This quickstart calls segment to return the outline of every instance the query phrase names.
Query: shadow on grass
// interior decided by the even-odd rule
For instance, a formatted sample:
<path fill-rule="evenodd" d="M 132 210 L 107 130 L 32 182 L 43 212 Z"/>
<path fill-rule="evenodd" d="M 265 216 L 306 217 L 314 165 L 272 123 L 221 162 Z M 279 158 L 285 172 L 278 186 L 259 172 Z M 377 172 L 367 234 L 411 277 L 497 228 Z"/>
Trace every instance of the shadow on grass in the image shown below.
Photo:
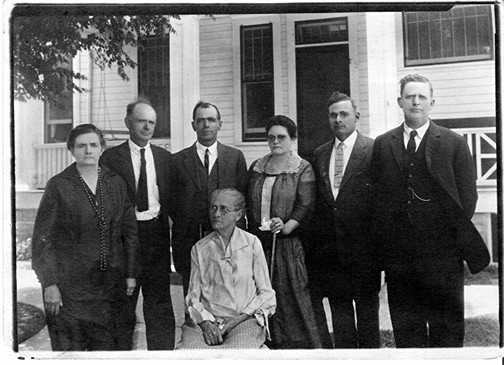
<path fill-rule="evenodd" d="M 499 324 L 497 316 L 486 315 L 465 319 L 465 328 L 464 347 L 489 347 L 493 346 L 497 347 L 499 344 Z M 395 348 L 395 342 L 392 330 L 380 330 L 380 348 Z"/>
<path fill-rule="evenodd" d="M 17 302 L 17 327 L 18 343 L 21 343 L 30 338 L 39 332 L 46 324 L 44 311 L 36 306 L 20 302 Z"/>

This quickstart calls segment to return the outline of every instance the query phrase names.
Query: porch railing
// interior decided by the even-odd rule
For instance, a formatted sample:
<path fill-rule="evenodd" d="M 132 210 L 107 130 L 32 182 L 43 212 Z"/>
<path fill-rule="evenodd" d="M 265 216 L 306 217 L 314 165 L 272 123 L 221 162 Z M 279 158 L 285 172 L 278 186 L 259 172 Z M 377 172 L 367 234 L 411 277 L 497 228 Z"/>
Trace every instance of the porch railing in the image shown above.
<path fill-rule="evenodd" d="M 497 182 L 497 146 L 496 129 L 493 127 L 485 127 L 483 128 L 475 128 L 453 129 L 453 131 L 457 132 L 465 137 L 471 152 L 474 158 L 475 162 L 478 186 L 496 186 Z"/>
<path fill-rule="evenodd" d="M 73 157 L 66 147 L 66 144 L 62 143 L 56 143 L 52 144 L 35 145 L 36 171 L 36 189 L 44 189 L 49 179 L 53 176 L 62 171 L 74 161 Z M 158 140 L 152 140 L 151 143 L 169 150 L 170 148 L 170 140 L 164 139 L 160 139 Z M 115 140 L 111 141 L 107 141 L 107 147 L 111 147 L 124 142 L 126 140 Z"/>

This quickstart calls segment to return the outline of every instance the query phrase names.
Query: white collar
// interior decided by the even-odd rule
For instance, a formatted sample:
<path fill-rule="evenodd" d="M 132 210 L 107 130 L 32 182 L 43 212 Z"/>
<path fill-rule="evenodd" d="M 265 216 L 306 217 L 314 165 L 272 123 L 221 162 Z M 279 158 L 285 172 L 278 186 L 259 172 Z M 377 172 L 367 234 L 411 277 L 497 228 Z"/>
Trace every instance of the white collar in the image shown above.
<path fill-rule="evenodd" d="M 356 141 L 358 133 L 355 129 L 353 133 L 350 135 L 343 141 L 340 141 L 336 136 L 335 139 L 334 148 L 335 148 L 341 143 L 339 142 L 343 142 L 346 147 L 349 150 L 353 149 L 353 147 Z"/>
<path fill-rule="evenodd" d="M 430 125 L 430 119 L 429 121 L 420 127 L 416 129 L 418 137 L 421 139 L 423 139 L 423 137 L 427 131 Z M 413 129 L 406 125 L 408 124 L 404 123 L 403 123 L 405 134 L 409 137 L 410 134 Z"/>
<path fill-rule="evenodd" d="M 215 155 L 217 151 L 217 141 L 215 141 L 212 145 L 208 147 L 203 145 L 198 141 L 196 141 L 196 146 L 197 150 L 200 155 L 204 155 L 207 148 L 209 151 L 210 155 Z"/>
<path fill-rule="evenodd" d="M 151 149 L 150 142 L 149 141 L 145 147 L 141 147 L 136 144 L 130 139 L 128 139 L 128 144 L 131 151 L 138 153 L 140 153 L 140 150 L 143 148 L 145 148 L 146 151 Z"/>

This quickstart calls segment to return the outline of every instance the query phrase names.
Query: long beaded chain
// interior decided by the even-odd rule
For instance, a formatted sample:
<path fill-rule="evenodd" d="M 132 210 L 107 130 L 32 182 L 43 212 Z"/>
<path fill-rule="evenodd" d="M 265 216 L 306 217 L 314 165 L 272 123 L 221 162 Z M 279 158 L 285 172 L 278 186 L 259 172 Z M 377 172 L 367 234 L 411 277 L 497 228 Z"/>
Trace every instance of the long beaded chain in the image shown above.
<path fill-rule="evenodd" d="M 98 168 L 98 188 L 100 200 L 99 211 L 97 206 L 98 202 L 94 200 L 91 195 L 90 191 L 80 173 L 79 174 L 79 179 L 82 185 L 90 203 L 93 209 L 97 215 L 99 219 L 100 243 L 100 271 L 106 271 L 107 264 L 106 259 L 106 244 L 105 240 L 106 232 L 106 223 L 104 211 L 104 205 L 102 184 L 101 175 L 101 170 L 102 169 Z"/>

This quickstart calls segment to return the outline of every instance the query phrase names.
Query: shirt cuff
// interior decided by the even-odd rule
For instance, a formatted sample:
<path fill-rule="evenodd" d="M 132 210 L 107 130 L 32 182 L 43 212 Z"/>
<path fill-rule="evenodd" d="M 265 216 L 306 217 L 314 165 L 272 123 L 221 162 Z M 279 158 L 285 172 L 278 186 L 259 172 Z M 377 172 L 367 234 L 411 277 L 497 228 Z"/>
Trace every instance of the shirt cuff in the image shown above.
<path fill-rule="evenodd" d="M 198 324 L 206 320 L 213 322 L 215 321 L 215 317 L 209 312 L 205 309 L 201 303 L 197 303 L 192 306 L 188 307 L 188 310 L 189 314 L 195 323 Z"/>

